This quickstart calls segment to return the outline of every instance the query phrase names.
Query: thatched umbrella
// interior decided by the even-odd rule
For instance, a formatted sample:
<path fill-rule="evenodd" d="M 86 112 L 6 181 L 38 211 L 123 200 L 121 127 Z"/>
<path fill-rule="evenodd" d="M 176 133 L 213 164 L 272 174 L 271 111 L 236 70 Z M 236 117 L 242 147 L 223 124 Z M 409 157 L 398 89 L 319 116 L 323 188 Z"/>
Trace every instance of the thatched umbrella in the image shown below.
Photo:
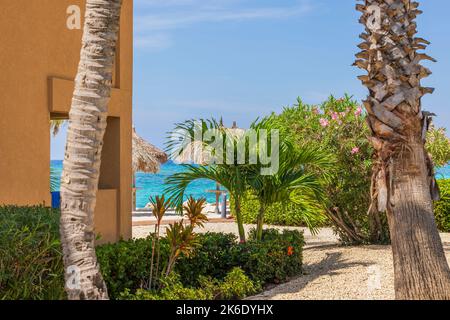
<path fill-rule="evenodd" d="M 160 171 L 160 165 L 165 163 L 169 160 L 167 154 L 162 151 L 152 144 L 146 141 L 137 134 L 133 126 L 132 147 L 132 158 L 133 180 L 133 211 L 136 207 L 136 197 L 135 176 L 135 172 L 156 173 Z"/>

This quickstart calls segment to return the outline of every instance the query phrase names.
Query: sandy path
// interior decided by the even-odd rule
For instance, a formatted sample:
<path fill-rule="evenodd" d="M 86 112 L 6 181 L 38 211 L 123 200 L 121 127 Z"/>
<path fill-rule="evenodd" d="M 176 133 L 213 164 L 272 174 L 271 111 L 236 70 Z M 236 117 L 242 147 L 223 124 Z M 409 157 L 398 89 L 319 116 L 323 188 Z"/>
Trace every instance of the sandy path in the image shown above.
<path fill-rule="evenodd" d="M 345 247 L 337 245 L 320 246 L 305 248 L 304 253 L 304 275 L 256 296 L 250 299 L 277 300 L 390 300 L 395 298 L 392 254 L 390 246 L 375 246 Z M 448 262 L 450 263 L 450 234 L 441 234 Z"/>
<path fill-rule="evenodd" d="M 312 235 L 306 228 L 287 228 L 303 230 L 305 234 L 304 267 L 304 275 L 266 291 L 249 299 L 300 300 L 363 299 L 367 300 L 376 299 L 394 299 L 394 287 L 392 255 L 390 246 L 371 246 L 349 247 L 340 246 L 331 229 L 327 228 L 321 229 L 318 235 Z M 236 223 L 210 223 L 202 230 L 196 232 L 214 232 L 237 233 Z M 151 227 L 133 227 L 133 237 L 144 237 L 148 235 Z M 441 234 L 448 261 L 450 262 L 450 234 Z M 246 226 L 247 231 L 253 226 Z"/>

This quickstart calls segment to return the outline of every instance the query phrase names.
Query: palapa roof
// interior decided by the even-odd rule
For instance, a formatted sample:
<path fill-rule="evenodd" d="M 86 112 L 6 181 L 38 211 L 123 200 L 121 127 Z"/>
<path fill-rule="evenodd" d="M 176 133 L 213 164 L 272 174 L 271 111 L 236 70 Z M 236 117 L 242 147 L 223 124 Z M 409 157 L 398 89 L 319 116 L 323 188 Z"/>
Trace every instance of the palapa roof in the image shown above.
<path fill-rule="evenodd" d="M 133 127 L 132 148 L 132 166 L 133 172 L 157 173 L 160 169 L 160 165 L 166 163 L 168 160 L 168 155 L 156 147 L 139 136 L 137 134 Z"/>

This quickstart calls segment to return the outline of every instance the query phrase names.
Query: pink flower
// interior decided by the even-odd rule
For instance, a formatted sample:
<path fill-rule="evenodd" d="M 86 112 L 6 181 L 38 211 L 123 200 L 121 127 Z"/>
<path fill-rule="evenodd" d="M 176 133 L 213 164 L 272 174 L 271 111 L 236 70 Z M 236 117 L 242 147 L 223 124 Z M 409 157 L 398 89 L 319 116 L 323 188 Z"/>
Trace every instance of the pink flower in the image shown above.
<path fill-rule="evenodd" d="M 327 127 L 329 125 L 329 121 L 327 119 L 323 118 L 321 118 L 320 121 L 321 126 L 323 127 Z"/>
<path fill-rule="evenodd" d="M 358 147 L 354 147 L 351 152 L 352 155 L 359 153 L 360 149 Z"/>
<path fill-rule="evenodd" d="M 333 112 L 331 116 L 333 120 L 337 120 L 339 116 L 338 113 L 334 112 Z"/>
<path fill-rule="evenodd" d="M 340 112 L 340 116 L 343 117 L 344 117 L 348 114 L 345 112 Z"/>
<path fill-rule="evenodd" d="M 360 116 L 361 115 L 363 110 L 361 106 L 359 106 L 355 112 L 355 116 Z"/>

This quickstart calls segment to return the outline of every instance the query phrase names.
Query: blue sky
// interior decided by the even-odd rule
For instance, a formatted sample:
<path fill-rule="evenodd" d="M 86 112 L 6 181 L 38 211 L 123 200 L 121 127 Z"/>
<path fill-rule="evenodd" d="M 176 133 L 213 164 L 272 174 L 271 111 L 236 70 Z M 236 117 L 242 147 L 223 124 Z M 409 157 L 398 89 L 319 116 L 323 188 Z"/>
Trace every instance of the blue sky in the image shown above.
<path fill-rule="evenodd" d="M 172 129 L 174 123 L 193 118 L 223 117 L 225 124 L 231 125 L 232 121 L 237 121 L 239 126 L 245 127 L 256 118 L 294 103 L 298 95 L 307 103 L 319 103 L 331 95 L 340 96 L 347 92 L 360 101 L 368 93 L 356 77 L 363 72 L 351 66 L 363 27 L 358 23 L 359 13 L 354 9 L 356 0 L 135 0 L 134 69 L 134 123 L 139 134 L 161 148 L 167 131 Z M 431 41 L 427 53 L 439 61 L 427 64 L 434 74 L 424 81 L 424 85 L 436 88 L 436 93 L 423 98 L 423 108 L 437 113 L 436 124 L 450 128 L 450 112 L 446 109 L 450 98 L 450 20 L 446 15 L 450 7 L 450 0 L 421 0 L 421 8 L 425 13 L 418 18 L 419 35 Z M 52 143 L 52 159 L 63 159 L 64 133 Z"/>

